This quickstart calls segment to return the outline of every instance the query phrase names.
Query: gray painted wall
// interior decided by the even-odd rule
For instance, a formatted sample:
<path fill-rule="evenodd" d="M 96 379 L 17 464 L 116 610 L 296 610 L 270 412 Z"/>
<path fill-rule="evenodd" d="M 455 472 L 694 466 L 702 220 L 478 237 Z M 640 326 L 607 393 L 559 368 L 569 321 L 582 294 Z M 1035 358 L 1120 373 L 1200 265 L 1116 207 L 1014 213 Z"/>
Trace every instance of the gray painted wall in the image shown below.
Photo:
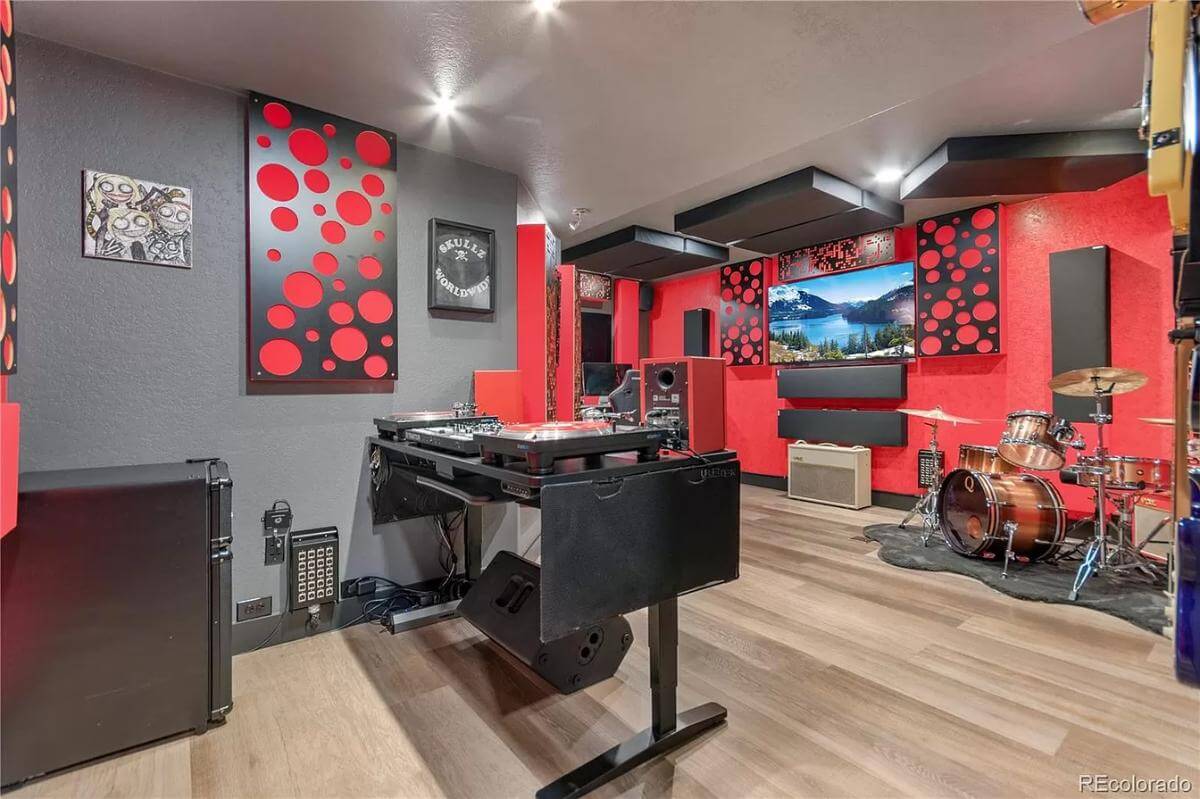
<path fill-rule="evenodd" d="M 515 368 L 515 238 L 517 179 L 510 174 L 407 145 L 399 149 L 397 215 L 399 251 L 398 334 L 400 379 L 395 383 L 335 389 L 302 385 L 267 390 L 247 383 L 245 359 L 244 144 L 243 99 L 236 95 L 25 36 L 20 41 L 20 205 L 22 217 L 20 371 L 10 383 L 13 400 L 22 403 L 22 471 L 169 461 L 216 455 L 228 460 L 235 483 L 234 599 L 270 594 L 280 609 L 284 576 L 279 566 L 264 567 L 260 515 L 278 497 L 291 501 L 298 529 L 332 524 L 341 528 L 343 575 L 374 573 L 406 582 L 439 576 L 433 527 L 425 521 L 372 528 L 366 502 L 365 437 L 373 432 L 372 419 L 392 410 L 443 407 L 467 397 L 474 368 Z M 80 172 L 87 167 L 192 187 L 195 207 L 194 268 L 190 271 L 80 257 Z M 432 318 L 426 308 L 427 222 L 434 216 L 495 228 L 497 235 L 497 311 L 492 322 Z"/>

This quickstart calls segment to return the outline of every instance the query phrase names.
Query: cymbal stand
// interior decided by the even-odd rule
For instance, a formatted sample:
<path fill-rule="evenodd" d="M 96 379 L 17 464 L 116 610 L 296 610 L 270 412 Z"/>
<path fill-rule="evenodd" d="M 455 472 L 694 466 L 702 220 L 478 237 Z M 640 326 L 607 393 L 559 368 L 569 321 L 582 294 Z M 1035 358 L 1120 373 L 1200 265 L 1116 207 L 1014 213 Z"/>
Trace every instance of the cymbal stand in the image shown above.
<path fill-rule="evenodd" d="M 1118 573 L 1138 570 L 1156 580 L 1163 575 L 1158 567 L 1142 556 L 1141 552 L 1132 546 L 1132 506 L 1135 498 L 1132 494 L 1112 493 L 1107 486 L 1107 468 L 1095 473 L 1095 515 L 1093 521 L 1093 533 L 1075 577 L 1068 599 L 1074 602 L 1090 576 L 1099 571 L 1111 571 Z M 1103 388 L 1099 377 L 1092 377 L 1096 410 L 1090 416 L 1096 424 L 1097 440 L 1093 454 L 1101 464 L 1108 453 L 1104 440 L 1104 427 L 1112 422 L 1112 416 L 1104 412 L 1103 399 L 1111 396 L 1113 385 Z M 1117 509 L 1117 519 L 1115 524 L 1109 517 L 1107 504 L 1111 501 Z M 1110 531 L 1113 539 L 1110 544 Z"/>
<path fill-rule="evenodd" d="M 938 421 L 935 419 L 925 423 L 930 429 L 930 437 L 929 448 L 933 455 L 934 463 L 938 465 L 938 473 L 924 494 L 907 514 L 898 527 L 906 529 L 909 522 L 914 516 L 920 514 L 923 522 L 921 540 L 922 546 L 927 546 L 930 538 L 936 533 L 940 532 L 940 522 L 937 509 L 937 499 L 944 476 L 944 471 L 938 456 L 939 452 L 937 435 Z"/>

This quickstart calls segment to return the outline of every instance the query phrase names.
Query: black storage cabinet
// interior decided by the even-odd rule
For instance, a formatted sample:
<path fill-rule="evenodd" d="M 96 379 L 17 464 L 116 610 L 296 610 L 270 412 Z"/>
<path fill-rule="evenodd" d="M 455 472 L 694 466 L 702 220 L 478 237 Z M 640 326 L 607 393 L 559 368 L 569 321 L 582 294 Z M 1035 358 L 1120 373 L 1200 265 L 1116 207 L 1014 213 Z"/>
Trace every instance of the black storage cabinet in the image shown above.
<path fill-rule="evenodd" d="M 231 482 L 227 465 L 218 459 L 183 463 L 26 473 L 19 477 L 18 524 L 0 543 L 0 784 L 7 785 L 184 732 L 203 732 L 231 709 Z"/>

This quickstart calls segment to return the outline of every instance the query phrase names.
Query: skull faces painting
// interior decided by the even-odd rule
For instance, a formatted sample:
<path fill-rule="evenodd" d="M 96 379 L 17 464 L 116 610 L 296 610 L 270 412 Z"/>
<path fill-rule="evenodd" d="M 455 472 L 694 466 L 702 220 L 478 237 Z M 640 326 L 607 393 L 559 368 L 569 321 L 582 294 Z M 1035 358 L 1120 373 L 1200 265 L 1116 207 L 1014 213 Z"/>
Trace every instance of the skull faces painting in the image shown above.
<path fill-rule="evenodd" d="M 190 189 L 166 185 L 112 173 L 85 170 L 83 174 L 83 254 L 88 257 L 112 259 L 190 268 L 192 252 L 192 202 Z"/>

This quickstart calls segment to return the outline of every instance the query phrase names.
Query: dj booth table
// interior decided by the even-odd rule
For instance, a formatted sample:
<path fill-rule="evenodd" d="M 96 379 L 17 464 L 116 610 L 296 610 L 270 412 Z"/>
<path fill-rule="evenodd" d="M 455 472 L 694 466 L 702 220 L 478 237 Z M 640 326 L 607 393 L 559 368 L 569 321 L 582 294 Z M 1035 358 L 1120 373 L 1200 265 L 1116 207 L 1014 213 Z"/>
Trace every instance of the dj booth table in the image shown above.
<path fill-rule="evenodd" d="M 728 711 L 717 703 L 707 703 L 679 714 L 675 703 L 678 678 L 678 596 L 738 578 L 740 499 L 740 465 L 734 452 L 726 451 L 694 456 L 664 451 L 654 460 L 645 460 L 630 452 L 557 459 L 547 474 L 529 474 L 524 461 L 498 463 L 435 450 L 406 441 L 373 437 L 370 442 L 391 469 L 407 470 L 422 487 L 454 497 L 470 507 L 496 502 L 514 502 L 540 508 L 542 516 L 542 551 L 540 597 L 540 638 L 549 642 L 627 612 L 649 608 L 651 726 L 542 788 L 538 799 L 580 796 L 722 723 Z"/>

